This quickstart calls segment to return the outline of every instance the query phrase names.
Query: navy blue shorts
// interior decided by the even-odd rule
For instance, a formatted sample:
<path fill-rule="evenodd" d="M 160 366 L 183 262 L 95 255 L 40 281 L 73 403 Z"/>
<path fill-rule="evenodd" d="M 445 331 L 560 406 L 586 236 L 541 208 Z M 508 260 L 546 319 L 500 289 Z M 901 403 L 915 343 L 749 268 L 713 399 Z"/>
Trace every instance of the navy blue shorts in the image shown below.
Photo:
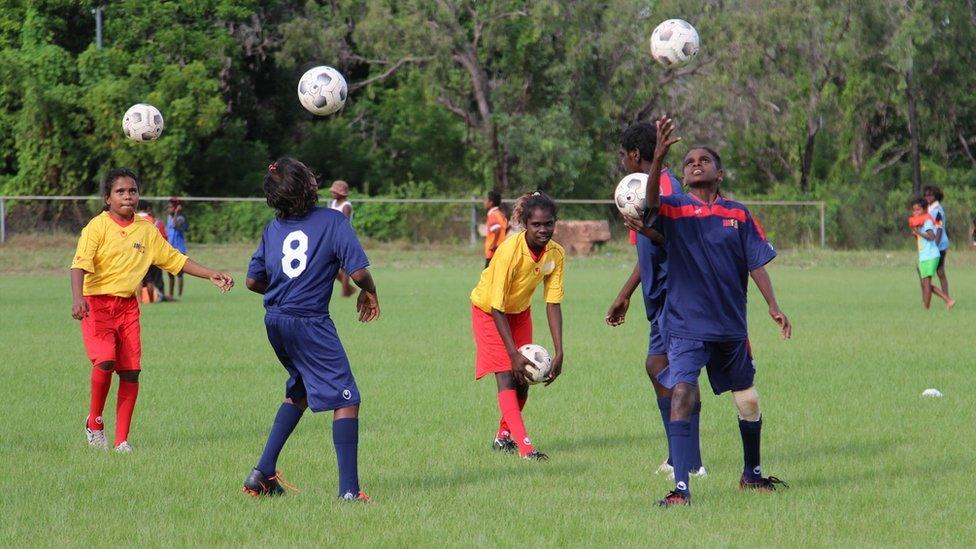
<path fill-rule="evenodd" d="M 667 326 L 663 304 L 657 312 L 650 324 L 650 328 L 648 354 L 649 356 L 658 355 L 667 355 Z"/>
<path fill-rule="evenodd" d="M 668 339 L 668 366 L 657 375 L 657 379 L 664 387 L 671 389 L 679 383 L 697 385 L 700 372 L 703 366 L 707 369 L 709 380 L 714 393 L 719 394 L 730 390 L 735 391 L 747 389 L 754 385 L 755 369 L 752 359 L 750 344 L 747 340 L 712 342 L 681 338 L 672 335 Z"/>
<path fill-rule="evenodd" d="M 282 364 L 290 376 L 286 383 L 286 397 L 295 400 L 307 398 L 309 408 L 316 412 L 337 409 L 360 404 L 360 395 L 346 355 L 340 341 L 334 324 L 330 317 L 298 317 L 275 314 L 266 314 L 265 321 L 269 341 Z"/>

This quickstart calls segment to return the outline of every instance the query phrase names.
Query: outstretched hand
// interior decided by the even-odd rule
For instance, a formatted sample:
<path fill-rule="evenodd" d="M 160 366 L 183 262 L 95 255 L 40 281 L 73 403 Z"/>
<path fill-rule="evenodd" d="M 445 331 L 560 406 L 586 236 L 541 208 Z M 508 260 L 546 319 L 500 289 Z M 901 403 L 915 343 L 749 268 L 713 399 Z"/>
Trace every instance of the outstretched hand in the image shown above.
<path fill-rule="evenodd" d="M 681 140 L 680 136 L 672 138 L 671 136 L 675 128 L 674 121 L 670 118 L 666 116 L 662 116 L 656 122 L 656 143 L 654 153 L 655 158 L 662 161 L 666 156 L 671 146 Z"/>
<path fill-rule="evenodd" d="M 364 323 L 369 322 L 378 318 L 380 314 L 380 310 L 376 294 L 365 290 L 361 290 L 357 299 L 357 304 L 356 308 L 358 313 L 358 320 Z"/>
<path fill-rule="evenodd" d="M 778 308 L 770 308 L 769 313 L 772 319 L 779 325 L 783 339 L 790 339 L 792 334 L 792 326 L 787 316 Z"/>
<path fill-rule="evenodd" d="M 234 285 L 233 278 L 229 275 L 219 272 L 215 272 L 207 278 L 223 293 L 229 291 Z"/>

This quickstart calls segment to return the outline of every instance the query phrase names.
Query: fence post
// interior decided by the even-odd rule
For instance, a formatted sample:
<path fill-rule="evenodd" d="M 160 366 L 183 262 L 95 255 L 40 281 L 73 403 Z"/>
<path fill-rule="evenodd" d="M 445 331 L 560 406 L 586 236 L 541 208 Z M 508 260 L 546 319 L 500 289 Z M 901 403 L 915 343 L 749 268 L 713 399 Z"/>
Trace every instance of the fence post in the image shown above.
<path fill-rule="evenodd" d="M 476 205 L 477 197 L 472 195 L 473 202 L 471 208 L 470 240 L 470 244 L 473 248 L 477 243 L 477 203 Z"/>
<path fill-rule="evenodd" d="M 5 224 L 5 198 L 0 198 L 0 244 L 6 243 L 5 242 L 6 229 Z"/>
<path fill-rule="evenodd" d="M 825 227 L 825 202 L 821 201 L 819 205 L 820 207 L 820 238 L 821 248 L 826 249 Z"/>

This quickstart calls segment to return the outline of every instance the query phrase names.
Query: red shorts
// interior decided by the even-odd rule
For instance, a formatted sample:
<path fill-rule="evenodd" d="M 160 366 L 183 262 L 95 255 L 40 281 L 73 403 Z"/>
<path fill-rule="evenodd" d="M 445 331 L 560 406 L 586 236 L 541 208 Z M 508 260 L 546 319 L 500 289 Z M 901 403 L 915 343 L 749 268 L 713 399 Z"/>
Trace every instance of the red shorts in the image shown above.
<path fill-rule="evenodd" d="M 125 298 L 107 295 L 84 296 L 89 306 L 89 314 L 81 322 L 82 335 L 87 354 L 93 366 L 109 361 L 115 362 L 115 369 L 119 371 L 137 371 L 141 369 L 141 345 L 138 301 L 134 296 Z"/>
<path fill-rule="evenodd" d="M 492 315 L 472 305 L 471 311 L 472 317 L 472 328 L 476 346 L 476 380 L 490 373 L 511 372 L 511 364 L 508 353 L 495 324 Z M 529 308 L 520 313 L 512 314 L 506 314 L 516 347 L 532 343 L 532 320 Z"/>

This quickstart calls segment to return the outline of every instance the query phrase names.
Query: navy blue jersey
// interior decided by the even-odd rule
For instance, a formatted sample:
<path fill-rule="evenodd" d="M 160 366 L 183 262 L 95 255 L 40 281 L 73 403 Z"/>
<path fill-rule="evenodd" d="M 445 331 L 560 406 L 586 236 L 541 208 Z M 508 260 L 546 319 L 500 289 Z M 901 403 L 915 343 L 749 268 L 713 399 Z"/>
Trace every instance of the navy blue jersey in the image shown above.
<path fill-rule="evenodd" d="M 665 307 L 670 335 L 702 341 L 742 340 L 747 339 L 746 301 L 749 273 L 771 261 L 776 255 L 775 249 L 766 239 L 761 227 L 742 204 L 719 197 L 710 206 L 693 195 L 661 196 L 661 206 L 652 226 L 664 235 L 669 274 L 666 279 L 667 298 Z"/>
<path fill-rule="evenodd" d="M 327 316 L 334 281 L 341 266 L 349 275 L 369 265 L 368 260 L 349 221 L 341 212 L 324 208 L 315 208 L 307 215 L 300 218 L 277 218 L 268 224 L 262 235 L 262 239 L 250 262 L 247 277 L 269 284 L 263 300 L 268 312 L 298 316 Z"/>
<path fill-rule="evenodd" d="M 666 253 L 663 247 L 655 245 L 649 238 L 641 234 L 637 234 L 637 240 L 636 244 L 641 285 L 646 314 L 649 321 L 654 319 L 663 305 L 665 288 L 665 281 L 667 273 Z M 680 181 L 667 168 L 661 171 L 659 192 L 661 196 L 666 196 L 683 193 Z"/>

